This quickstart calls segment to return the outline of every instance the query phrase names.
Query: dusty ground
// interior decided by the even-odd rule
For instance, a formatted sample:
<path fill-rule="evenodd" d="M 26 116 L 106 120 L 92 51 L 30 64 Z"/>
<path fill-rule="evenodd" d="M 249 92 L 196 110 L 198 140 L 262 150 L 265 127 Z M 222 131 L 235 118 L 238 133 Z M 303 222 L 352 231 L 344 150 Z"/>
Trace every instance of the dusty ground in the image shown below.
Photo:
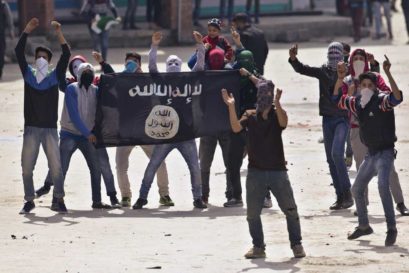
<path fill-rule="evenodd" d="M 0 124 L 0 164 L 2 168 L 0 190 L 0 272 L 156 272 L 269 272 L 273 270 L 280 272 L 409 272 L 409 217 L 397 217 L 399 234 L 396 246 L 388 248 L 383 247 L 386 227 L 375 179 L 370 185 L 370 222 L 376 233 L 357 241 L 348 241 L 345 235 L 357 225 L 357 219 L 352 214 L 352 210 L 331 213 L 328 208 L 335 198 L 325 158 L 323 145 L 316 142 L 321 136 L 321 120 L 318 114 L 318 85 L 316 80 L 303 77 L 294 73 L 287 62 L 289 45 L 272 44 L 265 75 L 284 89 L 283 104 L 289 114 L 290 124 L 284 135 L 284 145 L 291 179 L 301 219 L 304 246 L 308 256 L 301 260 L 292 259 L 284 217 L 274 201 L 274 207 L 263 211 L 263 220 L 268 256 L 265 260 L 244 260 L 243 255 L 251 245 L 245 215 L 245 208 L 223 208 L 224 196 L 224 171 L 220 151 L 217 152 L 212 170 L 210 206 L 208 210 L 201 211 L 193 210 L 187 167 L 178 152 L 172 152 L 167 160 L 170 182 L 171 195 L 177 205 L 172 208 L 162 208 L 158 206 L 157 186 L 152 188 L 147 209 L 140 211 L 121 209 L 105 211 L 91 211 L 89 175 L 84 160 L 78 152 L 74 155 L 66 181 L 66 203 L 70 213 L 62 217 L 49 210 L 51 196 L 37 200 L 34 213 L 26 216 L 17 215 L 23 204 L 23 190 L 21 177 L 20 156 L 22 144 L 23 112 L 23 85 L 16 65 L 7 66 L 6 75 L 0 85 Z M 394 16 L 396 41 L 391 43 L 366 40 L 359 45 L 365 47 L 381 60 L 385 52 L 393 63 L 392 71 L 404 93 L 409 92 L 408 63 L 408 46 L 404 45 L 407 36 L 403 29 L 402 16 Z M 407 156 L 409 149 L 409 124 L 406 119 L 409 114 L 409 104 L 406 100 L 396 111 L 399 156 L 395 163 L 399 173 L 404 194 L 409 205 L 408 165 Z M 299 57 L 303 62 L 313 65 L 324 63 L 326 40 L 300 45 Z M 140 149 L 135 149 L 131 156 L 130 176 L 135 197 L 141 181 L 143 172 L 148 161 Z M 35 187 L 41 186 L 47 170 L 45 155 L 41 152 L 35 171 Z M 166 48 L 161 61 L 170 53 L 177 53 L 186 60 L 192 48 Z M 119 69 L 123 58 L 124 50 L 118 49 L 110 52 L 111 58 Z M 115 150 L 110 148 L 109 152 L 113 169 Z M 350 173 L 352 182 L 356 174 L 353 167 Z M 246 175 L 245 164 L 242 171 L 243 183 Z M 351 38 L 340 39 L 347 41 Z"/>

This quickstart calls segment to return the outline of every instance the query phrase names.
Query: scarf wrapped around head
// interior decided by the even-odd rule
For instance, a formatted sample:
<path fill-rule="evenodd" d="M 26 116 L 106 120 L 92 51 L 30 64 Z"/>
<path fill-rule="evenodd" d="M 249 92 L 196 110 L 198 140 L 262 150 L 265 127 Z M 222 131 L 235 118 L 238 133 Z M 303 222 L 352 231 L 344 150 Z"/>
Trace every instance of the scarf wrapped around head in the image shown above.
<path fill-rule="evenodd" d="M 263 80 L 258 83 L 257 99 L 256 113 L 261 113 L 268 109 L 268 108 L 272 106 L 273 101 L 274 97 L 274 87 L 275 87 L 274 83 L 270 80 Z"/>
<path fill-rule="evenodd" d="M 167 58 L 166 63 L 166 72 L 181 72 L 182 61 L 178 56 L 174 55 L 171 55 Z"/>
<path fill-rule="evenodd" d="M 336 71 L 337 69 L 337 64 L 342 61 L 343 61 L 343 46 L 341 43 L 337 42 L 333 42 L 329 45 L 328 49 L 327 58 L 327 65 L 331 70 Z"/>

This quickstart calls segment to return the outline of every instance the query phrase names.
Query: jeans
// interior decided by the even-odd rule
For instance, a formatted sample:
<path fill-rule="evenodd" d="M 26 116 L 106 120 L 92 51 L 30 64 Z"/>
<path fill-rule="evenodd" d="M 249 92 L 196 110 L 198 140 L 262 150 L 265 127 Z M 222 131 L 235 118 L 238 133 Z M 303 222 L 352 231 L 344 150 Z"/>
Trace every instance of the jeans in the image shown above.
<path fill-rule="evenodd" d="M 345 144 L 349 128 L 349 123 L 347 118 L 341 117 L 333 117 L 323 116 L 323 129 L 324 143 L 327 161 L 329 165 L 330 172 L 336 192 L 337 197 L 341 197 L 346 191 L 350 190 L 351 186 L 344 158 Z"/>
<path fill-rule="evenodd" d="M 115 185 L 114 178 L 111 168 L 108 155 L 106 148 L 100 148 L 102 149 L 97 149 L 97 155 L 98 155 L 101 172 L 103 178 L 107 193 L 108 196 L 116 196 L 117 192 L 116 191 Z M 53 186 L 53 180 L 52 180 L 50 171 L 49 171 L 45 180 L 44 185 L 47 186 Z"/>
<path fill-rule="evenodd" d="M 109 196 L 116 196 L 117 193 L 115 188 L 115 184 L 114 177 L 112 172 L 108 154 L 106 148 L 99 148 L 101 149 L 97 149 L 97 155 L 98 155 L 101 172 L 105 185 L 108 197 Z"/>
<path fill-rule="evenodd" d="M 228 154 L 227 171 L 229 174 L 231 187 L 227 189 L 226 197 L 229 199 L 233 198 L 241 200 L 242 198 L 241 175 L 240 171 L 243 161 L 243 156 L 246 144 L 245 132 L 243 131 L 239 133 L 231 133 L 230 138 L 230 144 L 228 150 Z"/>
<path fill-rule="evenodd" d="M 177 149 L 181 153 L 187 164 L 190 172 L 191 180 L 192 192 L 194 200 L 202 198 L 202 188 L 201 183 L 200 172 L 197 149 L 195 139 L 176 143 L 162 144 L 155 146 L 149 163 L 145 171 L 144 176 L 140 190 L 140 198 L 147 199 L 148 194 L 153 181 L 154 176 L 160 166 L 167 156 L 173 149 Z"/>
<path fill-rule="evenodd" d="M 407 31 L 407 32 L 409 36 L 409 0 L 402 0 L 402 9 L 405 19 Z"/>
<path fill-rule="evenodd" d="M 109 31 L 104 30 L 99 34 L 95 33 L 90 27 L 89 30 L 92 39 L 93 45 L 93 50 L 101 52 L 101 53 L 102 56 L 105 61 L 107 60 L 107 53 L 109 45 Z"/>
<path fill-rule="evenodd" d="M 301 244 L 302 239 L 301 234 L 300 222 L 296 204 L 294 198 L 292 188 L 286 171 L 268 171 L 251 168 L 248 172 L 246 184 L 247 196 L 247 218 L 250 234 L 253 240 L 253 244 L 255 247 L 264 248 L 265 246 L 261 219 L 260 215 L 263 207 L 263 202 L 269 187 L 274 195 L 281 210 L 286 216 L 287 228 L 289 235 L 289 239 L 292 247 Z"/>
<path fill-rule="evenodd" d="M 380 35 L 381 31 L 382 21 L 381 7 L 383 7 L 383 13 L 386 18 L 387 24 L 388 33 L 392 35 L 391 15 L 391 9 L 389 1 L 387 2 L 382 2 L 376 1 L 374 2 L 373 3 L 373 11 L 375 22 L 375 29 L 376 35 Z"/>
<path fill-rule="evenodd" d="M 356 164 L 356 168 L 358 171 L 365 157 L 368 153 L 368 149 L 362 142 L 359 135 L 359 128 L 351 128 L 351 142 L 354 153 L 354 157 Z M 390 189 L 395 203 L 399 204 L 404 202 L 404 199 L 400 183 L 398 174 L 396 171 L 394 164 L 392 164 L 391 170 L 389 178 L 390 184 Z M 366 189 L 365 195 L 367 204 L 369 204 L 368 196 L 368 192 Z"/>
<path fill-rule="evenodd" d="M 396 227 L 396 223 L 392 198 L 389 187 L 389 178 L 394 159 L 394 149 L 388 149 L 380 151 L 373 155 L 367 154 L 364 161 L 360 167 L 352 190 L 357 209 L 359 225 L 361 227 L 365 227 L 369 225 L 367 207 L 365 201 L 365 191 L 371 179 L 377 174 L 378 176 L 378 188 L 384 210 L 387 225 L 388 229 Z"/>
<path fill-rule="evenodd" d="M 260 4 L 260 0 L 255 0 L 254 15 L 255 23 L 258 24 L 259 22 L 259 18 Z M 250 19 L 251 17 L 250 12 L 252 5 L 253 0 L 247 0 L 246 3 L 246 12 L 249 17 Z"/>
<path fill-rule="evenodd" d="M 231 22 L 234 8 L 234 0 L 227 0 L 228 2 L 227 12 L 227 16 L 228 22 Z M 226 0 L 220 0 L 220 19 L 223 20 L 225 15 L 225 12 Z"/>
<path fill-rule="evenodd" d="M 33 180 L 33 173 L 39 153 L 40 144 L 42 146 L 48 161 L 48 166 L 50 170 L 50 174 L 55 184 L 53 196 L 57 198 L 64 198 L 64 180 L 62 168 L 62 163 L 58 149 L 58 134 L 56 128 L 43 128 L 27 126 L 24 129 L 22 156 L 22 172 L 25 196 L 23 197 L 27 201 L 33 201 L 35 197 L 34 183 Z"/>
<path fill-rule="evenodd" d="M 193 22 L 194 24 L 198 24 L 199 22 L 200 10 L 201 4 L 201 0 L 194 0 L 194 3 L 195 1 L 192 17 L 193 15 Z"/>
<path fill-rule="evenodd" d="M 76 139 L 69 137 L 64 137 L 60 139 L 60 149 L 62 169 L 64 178 L 68 170 L 71 158 L 74 152 L 79 149 L 83 155 L 85 159 L 89 169 L 91 178 L 92 200 L 94 202 L 101 202 L 101 178 L 100 159 L 99 161 L 97 150 L 92 143 L 85 139 L 81 140 Z"/>
<path fill-rule="evenodd" d="M 231 185 L 229 178 L 229 173 L 227 168 L 228 158 L 228 153 L 230 138 L 230 133 L 226 133 L 218 136 L 209 136 L 200 138 L 199 154 L 200 162 L 201 176 L 202 184 L 203 196 L 209 197 L 210 188 L 209 183 L 210 174 L 210 170 L 214 156 L 216 147 L 218 142 L 222 150 L 223 159 L 224 165 L 226 169 L 226 198 L 228 194 L 228 189 Z"/>
<path fill-rule="evenodd" d="M 133 27 L 135 26 L 135 14 L 138 4 L 138 0 L 128 0 L 128 2 L 126 12 L 124 17 L 123 26 L 126 27 L 127 27 L 128 23 L 131 27 Z"/>
<path fill-rule="evenodd" d="M 346 151 L 345 153 L 346 157 L 353 157 L 353 152 L 351 144 L 351 139 L 350 137 L 351 127 L 348 131 L 347 137 L 346 140 Z"/>
<path fill-rule="evenodd" d="M 118 182 L 122 197 L 123 198 L 125 197 L 132 198 L 132 193 L 131 189 L 128 175 L 129 161 L 129 157 L 131 153 L 135 146 L 123 146 L 121 147 L 117 147 L 116 154 L 116 164 L 117 176 Z M 160 165 L 156 174 L 157 176 L 157 182 L 160 196 L 169 196 L 169 187 L 168 175 L 165 160 Z M 140 146 L 148 158 L 151 158 L 155 145 L 142 145 Z"/>

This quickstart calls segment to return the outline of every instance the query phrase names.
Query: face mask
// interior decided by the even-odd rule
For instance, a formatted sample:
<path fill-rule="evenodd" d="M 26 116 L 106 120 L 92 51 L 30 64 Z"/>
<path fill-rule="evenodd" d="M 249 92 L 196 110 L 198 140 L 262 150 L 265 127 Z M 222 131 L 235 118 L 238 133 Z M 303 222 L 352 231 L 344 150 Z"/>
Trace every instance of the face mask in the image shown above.
<path fill-rule="evenodd" d="M 136 72 L 139 67 L 138 63 L 136 61 L 130 60 L 126 62 L 125 66 L 125 70 L 122 72 L 128 73 L 132 73 Z"/>
<path fill-rule="evenodd" d="M 72 65 L 73 69 L 73 71 L 74 75 L 73 75 L 76 79 L 78 76 L 78 69 L 80 65 L 81 64 L 84 62 L 78 59 L 74 61 Z"/>
<path fill-rule="evenodd" d="M 214 49 L 210 51 L 209 56 L 209 65 L 211 70 L 220 70 L 224 68 L 224 53 L 222 50 Z"/>
<path fill-rule="evenodd" d="M 90 85 L 91 85 L 94 79 L 94 73 L 92 71 L 88 70 L 82 73 L 80 80 L 80 87 L 84 86 L 87 91 Z"/>
<path fill-rule="evenodd" d="M 166 71 L 169 72 L 181 72 L 181 67 L 182 63 L 180 58 L 174 55 L 170 55 L 172 56 L 169 56 L 166 62 Z"/>
<path fill-rule="evenodd" d="M 237 59 L 240 68 L 244 68 L 250 72 L 252 74 L 255 69 L 255 65 L 253 55 L 250 51 L 244 50 L 239 55 Z"/>
<path fill-rule="evenodd" d="M 353 66 L 355 74 L 354 78 L 358 78 L 360 74 L 362 74 L 364 72 L 365 66 L 365 62 L 360 60 L 353 62 Z"/>
<path fill-rule="evenodd" d="M 331 70 L 336 71 L 337 69 L 337 64 L 343 60 L 343 45 L 337 42 L 334 42 L 330 44 L 328 48 L 327 59 L 327 65 Z"/>
<path fill-rule="evenodd" d="M 274 95 L 273 97 L 274 89 L 274 84 L 270 81 L 263 81 L 258 85 L 257 98 L 257 104 L 256 111 L 257 113 L 261 113 L 268 109 L 272 106 Z"/>
<path fill-rule="evenodd" d="M 374 91 L 368 88 L 363 88 L 365 89 L 361 89 L 361 97 L 360 104 L 362 108 L 366 108 L 365 107 L 372 97 L 374 93 Z"/>
<path fill-rule="evenodd" d="M 46 59 L 42 57 L 38 58 L 37 58 L 35 62 L 36 70 L 36 77 L 37 83 L 39 83 L 47 76 L 48 72 L 48 63 Z"/>

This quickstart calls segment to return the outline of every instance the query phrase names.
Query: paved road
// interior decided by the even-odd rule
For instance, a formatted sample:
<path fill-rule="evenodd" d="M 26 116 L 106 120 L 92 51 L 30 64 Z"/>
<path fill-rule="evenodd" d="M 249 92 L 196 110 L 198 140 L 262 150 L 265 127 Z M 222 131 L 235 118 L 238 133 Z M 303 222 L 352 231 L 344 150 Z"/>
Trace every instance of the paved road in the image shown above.
<path fill-rule="evenodd" d="M 334 191 L 331 186 L 323 148 L 316 140 L 322 135 L 318 113 L 318 86 L 317 81 L 296 75 L 287 63 L 288 45 L 272 44 L 265 75 L 284 89 L 283 104 L 289 115 L 289 125 L 284 134 L 284 144 L 289 172 L 300 214 L 305 247 L 308 257 L 302 260 L 291 259 L 292 255 L 289 246 L 284 217 L 274 201 L 274 207 L 263 211 L 263 217 L 268 259 L 255 261 L 245 260 L 242 255 L 252 246 L 245 218 L 245 208 L 223 209 L 224 195 L 224 170 L 220 151 L 217 152 L 211 174 L 211 192 L 209 209 L 204 211 L 193 210 L 187 167 L 178 152 L 172 152 L 167 160 L 169 168 L 171 195 L 177 205 L 171 209 L 158 207 L 157 186 L 152 188 L 147 209 L 140 211 L 121 209 L 106 211 L 91 211 L 89 176 L 85 162 L 79 153 L 74 155 L 66 180 L 66 202 L 70 212 L 67 216 L 56 215 L 48 209 L 51 200 L 50 196 L 38 200 L 34 215 L 22 216 L 17 214 L 22 205 L 23 189 L 21 179 L 20 155 L 22 146 L 23 110 L 23 84 L 19 77 L 17 65 L 7 66 L 5 81 L 0 83 L 0 123 L 0 163 L 2 167 L 0 189 L 0 272 L 152 272 L 149 268 L 160 266 L 162 272 L 271 272 L 271 269 L 284 272 L 409 272 L 409 218 L 397 217 L 399 233 L 397 245 L 390 248 L 383 247 L 386 228 L 375 179 L 370 185 L 370 221 L 376 233 L 364 239 L 353 242 L 346 240 L 346 234 L 353 229 L 357 222 L 351 211 L 331 212 L 327 209 L 334 200 Z M 393 63 L 392 71 L 404 93 L 409 89 L 408 67 L 409 58 L 403 26 L 400 22 L 395 28 L 397 40 L 392 43 L 364 41 L 360 44 L 373 53 L 379 60 L 385 52 Z M 409 114 L 409 104 L 405 102 L 396 109 L 399 156 L 396 163 L 405 197 L 409 201 L 408 168 L 407 155 L 409 151 L 409 124 L 406 119 Z M 299 57 L 303 62 L 313 65 L 324 63 L 327 40 L 300 45 Z M 131 155 L 130 176 L 135 197 L 141 181 L 143 172 L 148 162 L 141 150 L 136 148 Z M 35 171 L 35 184 L 40 186 L 47 170 L 45 156 L 41 152 Z M 160 58 L 160 68 L 164 68 L 163 62 L 167 55 L 176 52 L 186 60 L 192 48 L 167 48 Z M 115 50 L 110 53 L 118 70 L 121 66 L 124 50 Z M 115 151 L 109 149 L 112 167 Z M 241 178 L 245 181 L 246 169 L 244 165 Z M 350 173 L 352 181 L 356 174 L 353 168 Z M 396 24 L 401 19 L 400 15 L 394 18 Z"/>

